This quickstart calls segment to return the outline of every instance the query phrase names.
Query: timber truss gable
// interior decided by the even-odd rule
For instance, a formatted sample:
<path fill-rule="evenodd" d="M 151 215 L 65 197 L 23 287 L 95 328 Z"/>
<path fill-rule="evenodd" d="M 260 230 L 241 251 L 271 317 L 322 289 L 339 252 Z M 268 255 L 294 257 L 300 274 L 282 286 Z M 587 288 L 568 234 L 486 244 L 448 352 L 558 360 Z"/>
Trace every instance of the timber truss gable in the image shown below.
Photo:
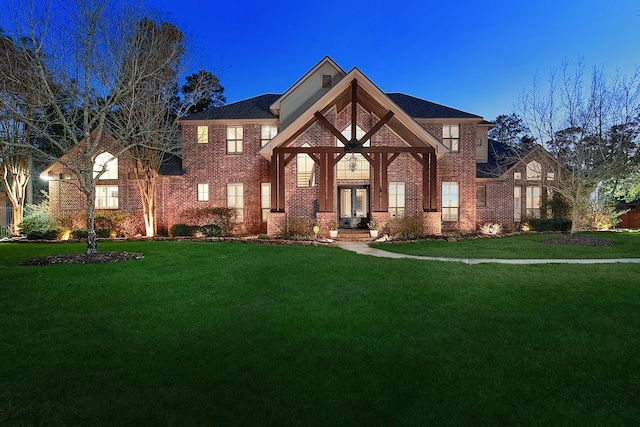
<path fill-rule="evenodd" d="M 371 207 L 374 212 L 387 212 L 389 207 L 388 186 L 388 170 L 393 161 L 404 152 L 410 154 L 422 167 L 423 212 L 437 212 L 437 157 L 447 152 L 447 148 L 431 135 L 396 105 L 366 77 L 355 67 L 330 90 L 284 129 L 259 152 L 271 163 L 271 212 L 285 212 L 285 167 L 300 154 L 307 154 L 314 162 L 319 172 L 319 211 L 324 212 L 334 212 L 336 196 L 335 177 L 336 164 L 349 153 L 359 153 L 369 162 L 372 171 L 371 182 Z M 294 147 L 293 142 L 315 123 L 319 123 L 345 146 Z M 326 116 L 331 110 L 343 111 L 351 105 L 351 139 L 346 138 Z M 406 144 L 402 146 L 365 146 L 364 142 L 369 140 L 385 126 Z M 361 137 L 357 138 L 356 130 L 359 106 L 379 120 Z"/>

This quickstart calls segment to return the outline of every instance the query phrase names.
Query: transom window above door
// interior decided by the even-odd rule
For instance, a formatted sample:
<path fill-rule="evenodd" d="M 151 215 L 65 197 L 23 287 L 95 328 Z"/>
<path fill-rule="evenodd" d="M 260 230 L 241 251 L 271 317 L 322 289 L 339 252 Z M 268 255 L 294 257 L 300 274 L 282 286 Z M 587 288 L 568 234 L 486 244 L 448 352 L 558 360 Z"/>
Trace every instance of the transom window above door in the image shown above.
<path fill-rule="evenodd" d="M 337 179 L 342 180 L 368 180 L 370 177 L 370 167 L 369 163 L 362 154 L 356 153 L 349 153 L 337 163 Z M 352 138 L 351 125 L 349 125 L 342 133 L 349 141 Z M 366 133 L 360 127 L 356 125 L 356 137 L 359 141 Z M 336 138 L 338 148 L 339 147 L 344 147 L 344 144 L 340 140 Z M 370 141 L 368 140 L 363 143 L 363 147 L 370 147 Z"/>

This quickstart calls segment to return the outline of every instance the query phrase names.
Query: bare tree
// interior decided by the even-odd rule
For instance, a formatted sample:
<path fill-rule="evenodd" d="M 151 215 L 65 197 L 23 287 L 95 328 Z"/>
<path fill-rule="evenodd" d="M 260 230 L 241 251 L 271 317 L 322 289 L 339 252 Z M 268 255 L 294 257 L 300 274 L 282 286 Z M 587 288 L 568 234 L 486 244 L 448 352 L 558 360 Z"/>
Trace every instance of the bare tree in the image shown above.
<path fill-rule="evenodd" d="M 155 200 L 157 180 L 161 166 L 168 155 L 179 155 L 181 148 L 180 132 L 178 119 L 188 110 L 214 92 L 221 94 L 223 90 L 218 80 L 213 74 L 202 71 L 187 78 L 189 83 L 189 91 L 183 91 L 182 97 L 178 92 L 178 80 L 182 70 L 185 51 L 182 32 L 174 25 L 166 22 L 156 22 L 145 18 L 140 22 L 131 44 L 136 47 L 124 63 L 122 84 L 126 88 L 122 91 L 127 94 L 120 99 L 117 110 L 112 116 L 110 128 L 114 130 L 120 139 L 130 139 L 132 148 L 125 154 L 132 162 L 142 203 L 146 236 L 153 237 L 156 231 Z M 143 77 L 131 79 L 127 76 L 139 76 Z"/>
<path fill-rule="evenodd" d="M 27 192 L 27 187 L 30 179 L 32 156 L 31 143 L 33 136 L 27 123 L 15 119 L 11 111 L 16 109 L 26 116 L 33 117 L 34 113 L 34 98 L 30 92 L 34 77 L 28 66 L 28 59 L 29 51 L 28 47 L 17 43 L 0 31 L 0 68 L 3 73 L 21 74 L 23 79 L 18 83 L 8 80 L 0 82 L 0 177 L 12 206 L 12 234 L 19 235 Z"/>
<path fill-rule="evenodd" d="M 637 119 L 640 112 L 640 93 L 638 84 L 640 80 L 638 72 L 629 77 L 618 74 L 611 76 L 598 69 L 594 69 L 589 77 L 585 75 L 585 68 L 581 60 L 575 71 L 571 71 L 566 63 L 557 71 L 552 71 L 545 86 L 536 80 L 531 88 L 523 93 L 520 100 L 522 115 L 527 125 L 555 159 L 545 163 L 542 169 L 554 171 L 554 179 L 546 184 L 547 188 L 563 196 L 571 206 L 572 232 L 579 230 L 581 212 L 587 207 L 594 188 L 600 183 L 624 173 L 637 149 L 637 135 L 627 131 Z"/>
<path fill-rule="evenodd" d="M 108 167 L 108 162 L 96 163 L 96 157 L 106 150 L 114 157 L 120 157 L 132 148 L 133 135 L 118 134 L 118 139 L 105 148 L 104 143 L 107 139 L 109 119 L 123 100 L 146 94 L 130 92 L 137 82 L 163 73 L 162 63 L 143 69 L 125 67 L 126 61 L 134 55 L 137 47 L 134 43 L 143 12 L 137 4 L 129 0 L 71 0 L 51 1 L 45 4 L 40 0 L 13 2 L 8 2 L 3 15 L 5 19 L 13 18 L 14 38 L 18 36 L 27 39 L 31 49 L 27 59 L 29 68 L 35 76 L 34 80 L 25 81 L 23 75 L 0 69 L 0 80 L 28 86 L 37 103 L 37 114 L 33 117 L 10 105 L 8 109 L 15 120 L 24 123 L 55 152 L 64 153 L 59 158 L 50 154 L 52 150 L 43 151 L 37 144 L 29 144 L 33 150 L 52 162 L 58 162 L 74 176 L 73 182 L 85 197 L 88 236 L 87 253 L 97 253 L 95 226 L 96 184 Z M 48 132 L 54 126 L 58 132 Z M 8 28 L 7 22 L 2 22 L 3 27 Z M 123 70 L 127 70 L 129 74 L 123 76 Z"/>

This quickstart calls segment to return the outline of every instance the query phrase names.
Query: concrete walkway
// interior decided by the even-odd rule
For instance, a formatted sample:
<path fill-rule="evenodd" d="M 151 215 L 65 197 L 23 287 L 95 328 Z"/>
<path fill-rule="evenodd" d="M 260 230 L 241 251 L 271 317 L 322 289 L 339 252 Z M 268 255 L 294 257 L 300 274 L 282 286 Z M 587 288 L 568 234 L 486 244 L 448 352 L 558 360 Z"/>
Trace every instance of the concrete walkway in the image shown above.
<path fill-rule="evenodd" d="M 594 264 L 617 263 L 640 263 L 640 258 L 606 259 L 486 259 L 458 258 L 419 256 L 390 252 L 370 247 L 366 242 L 344 242 L 337 242 L 337 246 L 343 249 L 355 252 L 359 254 L 379 257 L 392 258 L 404 258 L 433 261 L 459 262 L 471 265 L 485 263 L 514 264 L 549 264 L 553 263 L 562 264 Z"/>

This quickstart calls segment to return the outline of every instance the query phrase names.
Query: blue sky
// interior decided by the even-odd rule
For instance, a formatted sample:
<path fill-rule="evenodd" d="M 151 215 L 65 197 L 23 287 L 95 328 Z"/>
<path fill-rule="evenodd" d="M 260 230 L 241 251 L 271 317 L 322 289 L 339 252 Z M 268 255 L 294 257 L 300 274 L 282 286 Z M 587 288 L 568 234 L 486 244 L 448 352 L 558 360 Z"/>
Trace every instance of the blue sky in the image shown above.
<path fill-rule="evenodd" d="M 266 93 L 282 93 L 325 56 L 329 54 L 346 72 L 356 66 L 385 92 L 401 92 L 483 116 L 490 120 L 500 114 L 512 112 L 522 90 L 531 84 L 535 75 L 543 78 L 565 61 L 575 66 L 581 56 L 588 67 L 604 67 L 606 72 L 631 74 L 640 63 L 640 0 L 590 0 L 484 1 L 344 0 L 337 2 L 299 0 L 259 1 L 147 0 L 147 5 L 158 9 L 185 32 L 196 50 L 196 65 L 212 71 L 220 77 L 229 103 Z"/>

